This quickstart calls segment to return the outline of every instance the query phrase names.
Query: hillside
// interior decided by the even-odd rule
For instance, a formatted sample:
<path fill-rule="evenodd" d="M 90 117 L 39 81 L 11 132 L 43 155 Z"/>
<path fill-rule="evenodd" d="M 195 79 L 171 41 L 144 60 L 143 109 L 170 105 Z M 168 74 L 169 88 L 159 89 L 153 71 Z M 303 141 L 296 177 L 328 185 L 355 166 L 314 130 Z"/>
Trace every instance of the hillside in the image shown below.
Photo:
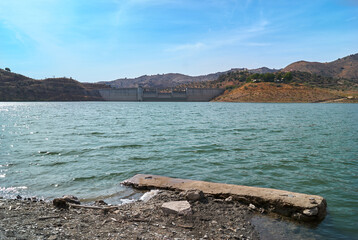
<path fill-rule="evenodd" d="M 119 79 L 112 81 L 107 81 L 99 82 L 109 85 L 113 87 L 122 88 L 128 88 L 141 86 L 147 88 L 163 88 L 174 87 L 178 85 L 193 82 L 200 82 L 211 81 L 217 79 L 223 72 L 216 73 L 194 77 L 182 74 L 176 73 L 163 74 L 151 75 L 147 75 L 141 76 L 137 78 L 125 78 Z"/>
<path fill-rule="evenodd" d="M 348 102 L 355 102 L 356 99 L 347 99 L 348 94 L 341 92 L 334 92 L 330 90 L 311 87 L 306 86 L 299 84 L 282 84 L 263 82 L 258 83 L 246 83 L 237 88 L 231 90 L 229 89 L 222 95 L 213 100 L 215 101 L 224 102 L 280 102 L 284 103 L 291 102 L 321 102 L 334 101 L 338 100 Z"/>
<path fill-rule="evenodd" d="M 325 77 L 305 72 L 283 72 L 267 73 L 261 74 L 257 73 L 253 74 L 244 70 L 232 71 L 222 75 L 217 79 L 218 80 L 198 83 L 192 83 L 184 85 L 180 85 L 181 88 L 224 88 L 227 90 L 220 96 L 213 100 L 215 101 L 238 102 L 324 102 L 329 101 L 358 102 L 358 84 L 355 80 L 340 79 Z"/>
<path fill-rule="evenodd" d="M 81 83 L 72 79 L 64 78 L 53 78 L 42 80 L 35 80 L 25 76 L 0 69 L 0 101 L 78 101 L 99 100 L 103 100 L 96 89 L 101 88 L 106 88 L 106 85 L 90 84 Z"/>
<path fill-rule="evenodd" d="M 256 69 L 248 69 L 242 68 L 232 69 L 228 71 L 222 72 L 213 73 L 205 75 L 195 76 L 190 76 L 182 74 L 177 73 L 173 73 L 152 75 L 146 75 L 135 78 L 123 78 L 112 81 L 103 81 L 98 83 L 102 83 L 112 86 L 110 87 L 123 88 L 129 88 L 136 87 L 140 86 L 146 88 L 170 88 L 185 84 L 194 83 L 200 83 L 217 80 L 220 76 L 230 72 L 234 72 L 239 70 L 243 70 L 247 71 L 251 73 L 273 73 L 279 70 L 274 69 L 270 69 L 266 67 Z"/>
<path fill-rule="evenodd" d="M 282 70 L 286 72 L 292 71 L 290 72 L 294 71 L 307 72 L 313 74 L 340 79 L 348 79 L 358 81 L 358 53 L 353 55 L 352 55 L 330 62 L 325 63 L 315 62 L 300 61 L 290 64 Z"/>

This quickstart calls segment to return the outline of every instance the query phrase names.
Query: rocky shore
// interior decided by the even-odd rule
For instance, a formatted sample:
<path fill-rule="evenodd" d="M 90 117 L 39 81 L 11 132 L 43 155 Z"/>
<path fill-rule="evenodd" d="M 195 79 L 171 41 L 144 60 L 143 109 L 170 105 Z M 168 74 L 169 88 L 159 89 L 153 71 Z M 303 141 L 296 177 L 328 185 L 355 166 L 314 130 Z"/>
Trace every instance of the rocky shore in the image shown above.
<path fill-rule="evenodd" d="M 72 204 L 64 206 L 54 206 L 52 202 L 38 201 L 34 199 L 19 200 L 0 199 L 0 239 L 48 239 L 52 240 L 59 239 L 259 239 L 259 235 L 252 225 L 250 221 L 254 214 L 253 208 L 228 199 L 224 200 L 202 195 L 170 191 L 161 191 L 149 200 L 148 199 L 118 206 L 104 206 L 105 202 L 97 202 L 97 207 L 91 208 L 78 207 Z M 172 205 L 176 205 L 180 200 L 179 210 L 173 209 Z M 174 202 L 171 206 L 170 202 Z"/>

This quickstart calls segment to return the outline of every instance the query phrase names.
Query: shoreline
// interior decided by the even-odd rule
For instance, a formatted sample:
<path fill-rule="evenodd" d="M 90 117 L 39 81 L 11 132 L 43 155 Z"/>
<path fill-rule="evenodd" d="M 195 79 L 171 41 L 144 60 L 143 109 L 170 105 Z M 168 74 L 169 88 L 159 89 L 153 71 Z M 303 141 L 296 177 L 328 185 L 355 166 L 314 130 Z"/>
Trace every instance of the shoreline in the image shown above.
<path fill-rule="evenodd" d="M 58 209 L 50 202 L 32 200 L 0 199 L 0 239 L 122 239 L 229 239 L 260 239 L 259 234 L 251 223 L 251 219 L 255 215 L 255 211 L 247 206 L 234 201 L 227 201 L 206 196 L 204 198 L 190 201 L 191 213 L 183 215 L 164 211 L 162 206 L 165 202 L 185 200 L 186 196 L 179 192 L 169 191 L 161 191 L 148 201 L 138 201 L 103 210 L 99 207 L 93 209 L 69 207 L 69 209 Z"/>

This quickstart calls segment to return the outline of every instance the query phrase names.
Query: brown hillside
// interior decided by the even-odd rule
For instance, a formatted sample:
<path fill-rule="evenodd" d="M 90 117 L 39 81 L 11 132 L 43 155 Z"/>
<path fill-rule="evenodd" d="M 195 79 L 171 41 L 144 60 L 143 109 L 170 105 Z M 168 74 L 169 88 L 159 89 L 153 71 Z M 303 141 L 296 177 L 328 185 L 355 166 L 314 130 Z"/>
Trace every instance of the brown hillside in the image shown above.
<path fill-rule="evenodd" d="M 228 90 L 222 95 L 213 100 L 215 101 L 224 102 L 320 102 L 329 101 L 344 98 L 336 92 L 335 93 L 324 89 L 314 88 L 296 84 L 285 84 L 269 83 L 261 82 L 259 83 L 247 83 L 238 88 L 232 90 Z"/>
<path fill-rule="evenodd" d="M 103 100 L 96 89 L 109 87 L 103 84 L 101 85 L 95 84 L 84 84 L 69 78 L 54 78 L 42 80 L 35 80 L 22 75 L 0 69 L 0 101 L 78 101 L 99 100 Z"/>
<path fill-rule="evenodd" d="M 358 54 L 354 54 L 331 62 L 326 63 L 314 62 L 300 61 L 290 64 L 282 70 L 286 72 L 293 71 L 307 72 L 309 73 L 335 78 L 339 78 L 350 79 L 358 81 Z"/>

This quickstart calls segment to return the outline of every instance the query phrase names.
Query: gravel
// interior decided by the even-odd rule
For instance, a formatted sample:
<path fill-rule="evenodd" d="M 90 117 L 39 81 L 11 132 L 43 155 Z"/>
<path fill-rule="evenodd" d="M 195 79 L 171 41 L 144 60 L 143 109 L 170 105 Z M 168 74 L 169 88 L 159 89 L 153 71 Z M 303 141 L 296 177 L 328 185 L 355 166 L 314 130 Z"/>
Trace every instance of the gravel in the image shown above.
<path fill-rule="evenodd" d="M 161 208 L 163 202 L 185 200 L 182 195 L 176 192 L 163 191 L 147 202 L 140 201 L 119 206 L 115 209 L 110 210 L 77 208 L 61 209 L 55 208 L 51 202 L 38 201 L 34 199 L 26 200 L 18 200 L 0 199 L 0 239 L 47 239 L 51 240 L 60 239 L 185 239 L 259 239 L 259 235 L 250 222 L 253 212 L 246 206 L 238 203 L 225 201 L 208 197 L 200 201 L 190 203 L 193 213 L 185 216 L 164 213 Z"/>

